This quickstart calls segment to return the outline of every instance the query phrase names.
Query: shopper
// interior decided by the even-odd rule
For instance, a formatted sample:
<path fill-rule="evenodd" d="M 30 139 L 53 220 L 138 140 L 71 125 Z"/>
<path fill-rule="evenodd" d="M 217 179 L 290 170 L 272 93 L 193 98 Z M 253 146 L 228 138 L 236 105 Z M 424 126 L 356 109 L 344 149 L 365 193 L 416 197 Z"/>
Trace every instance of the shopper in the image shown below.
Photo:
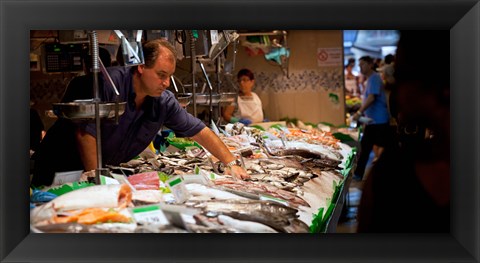
<path fill-rule="evenodd" d="M 375 58 L 373 61 L 373 70 L 376 71 L 377 71 L 377 69 L 381 67 L 383 62 L 381 58 Z"/>
<path fill-rule="evenodd" d="M 391 101 L 396 99 L 394 69 L 395 56 L 393 54 L 389 54 L 384 57 L 384 65 L 377 70 L 381 75 L 384 85 L 387 98 L 387 103 L 391 118 L 390 119 L 390 123 L 394 131 L 396 128 L 396 112 L 397 112 L 395 103 L 392 104 Z"/>
<path fill-rule="evenodd" d="M 71 102 L 75 100 L 80 100 L 91 99 L 95 96 L 92 89 L 87 88 L 92 85 L 93 81 L 92 66 L 92 56 L 85 49 L 83 57 L 83 66 L 84 68 L 83 75 L 73 78 L 69 83 L 62 97 L 61 102 Z M 110 52 L 106 48 L 99 47 L 99 58 L 102 62 L 105 67 L 110 67 L 112 63 Z"/>
<path fill-rule="evenodd" d="M 355 60 L 356 59 L 353 58 L 349 59 L 347 64 L 345 67 L 345 92 L 347 96 L 359 96 L 360 92 L 359 79 L 357 75 L 353 73 L 353 69 L 355 65 Z"/>
<path fill-rule="evenodd" d="M 46 132 L 45 133 L 45 128 L 42 120 L 37 110 L 33 108 L 30 108 L 30 150 L 31 152 L 35 152 L 39 146 Z M 33 104 L 32 101 L 31 104 Z"/>
<path fill-rule="evenodd" d="M 361 72 L 366 78 L 366 88 L 362 104 L 359 110 L 353 115 L 353 119 L 358 121 L 363 114 L 364 116 L 371 120 L 365 124 L 363 135 L 361 139 L 360 151 L 354 178 L 356 180 L 362 180 L 369 157 L 374 145 L 378 147 L 376 157 L 381 154 L 383 148 L 391 139 L 391 135 L 389 123 L 389 119 L 390 117 L 388 112 L 386 96 L 382 80 L 379 74 L 373 70 L 373 59 L 368 56 L 360 57 L 360 68 Z"/>
<path fill-rule="evenodd" d="M 252 71 L 248 69 L 241 69 L 237 75 L 237 79 L 240 87 L 239 90 L 239 94 L 237 98 L 237 102 L 227 106 L 222 109 L 222 115 L 225 121 L 231 123 L 240 122 L 246 125 L 263 121 L 263 112 L 262 103 L 260 99 L 256 93 L 252 92 L 255 82 L 254 75 Z"/>
<path fill-rule="evenodd" d="M 176 57 L 174 48 L 167 41 L 158 39 L 145 43 L 143 48 L 145 64 L 130 68 L 120 67 L 112 67 L 107 70 L 120 93 L 120 100 L 126 102 L 126 109 L 119 119 L 118 125 L 111 121 L 103 121 L 101 126 L 102 158 L 104 165 L 118 165 L 123 162 L 127 162 L 134 158 L 146 148 L 163 125 L 167 126 L 173 130 L 177 136 L 190 137 L 202 145 L 211 153 L 230 168 L 229 171 L 241 178 L 248 178 L 246 171 L 238 165 L 236 159 L 218 137 L 198 119 L 194 117 L 181 107 L 171 92 L 166 90 L 170 84 L 170 76 L 174 73 L 176 65 Z M 55 172 L 78 170 L 90 171 L 97 168 L 96 128 L 94 123 L 77 123 L 61 117 L 48 131 L 39 149 L 35 165 L 35 170 L 32 182 L 33 186 L 48 185 L 52 183 Z M 100 95 L 102 101 L 114 101 L 114 92 L 109 83 L 103 75 L 99 73 Z"/>
<path fill-rule="evenodd" d="M 395 103 L 398 113 L 395 117 L 398 121 L 397 143 L 388 146 L 373 167 L 365 182 L 358 215 L 358 232 L 450 232 L 450 140 L 449 69 L 449 30 L 443 31 L 401 31 L 399 40 L 395 65 L 395 76 L 397 92 Z M 436 67 L 426 67 L 418 62 L 420 56 Z M 435 43 L 437 52 L 427 52 L 430 43 Z M 448 55 L 438 57 L 439 53 Z"/>

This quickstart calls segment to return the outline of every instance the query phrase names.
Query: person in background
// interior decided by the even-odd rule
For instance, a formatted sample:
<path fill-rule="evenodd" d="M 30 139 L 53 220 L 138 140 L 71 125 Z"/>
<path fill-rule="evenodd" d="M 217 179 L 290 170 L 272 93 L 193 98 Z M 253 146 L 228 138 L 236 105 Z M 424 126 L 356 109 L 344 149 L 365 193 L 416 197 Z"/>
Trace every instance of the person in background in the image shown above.
<path fill-rule="evenodd" d="M 31 107 L 30 107 L 30 152 L 29 150 L 30 156 L 30 177 L 33 172 L 33 168 L 35 164 L 35 160 L 34 155 L 38 148 L 46 133 L 44 124 L 37 110 Z M 31 106 L 34 104 L 31 100 L 30 103 Z"/>
<path fill-rule="evenodd" d="M 395 56 L 393 54 L 389 54 L 385 56 L 384 59 L 384 65 L 393 65 L 393 64 L 395 60 Z"/>
<path fill-rule="evenodd" d="M 72 79 L 67 86 L 66 90 L 62 97 L 61 102 L 71 102 L 75 100 L 80 100 L 91 99 L 94 97 L 93 90 L 85 87 L 91 87 L 93 83 L 92 64 L 92 56 L 85 50 L 83 58 L 84 75 L 78 76 Z M 110 52 L 106 49 L 99 46 L 99 57 L 106 68 L 111 66 L 112 62 Z"/>
<path fill-rule="evenodd" d="M 355 59 L 351 57 L 348 61 L 347 65 L 345 67 L 345 81 L 346 95 L 351 96 L 357 96 L 361 93 L 360 89 L 359 80 L 358 76 L 353 73 L 353 69 L 355 65 Z"/>
<path fill-rule="evenodd" d="M 384 82 L 385 88 L 390 91 L 390 86 L 394 84 L 395 81 L 394 76 L 394 62 L 395 58 L 393 54 L 389 54 L 384 57 L 384 65 L 376 70 L 380 73 Z"/>
<path fill-rule="evenodd" d="M 225 164 L 227 172 L 239 178 L 245 179 L 249 177 L 236 158 L 216 135 L 198 119 L 194 117 L 181 107 L 173 93 L 167 90 L 170 85 L 170 78 L 176 70 L 176 51 L 168 41 L 157 39 L 144 43 L 143 48 L 145 63 L 132 67 L 111 67 L 107 69 L 120 94 L 120 101 L 126 102 L 125 111 L 120 117 L 118 124 L 111 120 L 103 120 L 101 124 L 101 142 L 103 166 L 108 165 L 117 166 L 121 163 L 130 161 L 148 147 L 154 137 L 163 125 L 167 126 L 175 132 L 178 137 L 189 137 L 205 147 L 211 154 Z M 38 150 L 32 181 L 32 186 L 51 185 L 56 172 L 80 170 L 89 171 L 98 169 L 96 128 L 94 122 L 76 122 L 60 117 L 48 131 Z M 109 82 L 103 74 L 99 74 L 99 92 L 101 101 L 113 101 L 116 95 Z"/>
<path fill-rule="evenodd" d="M 382 62 L 383 62 L 381 58 L 375 58 L 373 62 L 373 70 L 376 71 L 382 66 Z"/>
<path fill-rule="evenodd" d="M 385 91 L 387 99 L 387 106 L 390 113 L 390 123 L 392 135 L 397 128 L 397 122 L 396 118 L 397 114 L 396 103 L 391 101 L 396 101 L 396 93 L 393 91 L 397 88 L 395 86 L 394 67 L 394 63 L 390 62 L 390 64 L 386 64 L 378 71 L 381 73 L 382 79 L 384 83 Z M 393 61 L 388 58 L 388 54 L 385 59 L 387 61 Z M 392 56 L 394 55 L 389 55 Z"/>
<path fill-rule="evenodd" d="M 222 109 L 222 115 L 225 121 L 231 123 L 240 122 L 246 125 L 263 121 L 263 112 L 262 103 L 260 99 L 256 93 L 252 92 L 255 82 L 254 75 L 252 71 L 248 69 L 241 69 L 237 75 L 237 79 L 240 86 L 236 104 L 232 104 L 227 106 Z"/>
<path fill-rule="evenodd" d="M 45 135 L 46 131 L 42 120 L 37 110 L 33 108 L 30 108 L 30 150 L 31 154 L 36 151 L 40 144 L 40 143 Z M 31 102 L 32 106 L 33 102 Z"/>
<path fill-rule="evenodd" d="M 394 84 L 395 83 L 394 72 L 394 65 L 392 64 L 387 64 L 378 70 L 381 74 L 382 79 L 387 89 L 388 87 L 386 86 L 390 86 Z"/>
<path fill-rule="evenodd" d="M 401 31 L 396 55 L 395 70 L 395 86 L 392 92 L 396 94 L 392 103 L 395 109 L 392 115 L 397 119 L 398 125 L 395 142 L 389 145 L 374 165 L 364 183 L 358 217 L 358 232 L 383 233 L 407 232 L 412 233 L 450 233 L 450 77 L 450 65 L 449 56 L 438 56 L 438 54 L 450 54 L 450 36 L 448 30 L 435 30 L 433 31 Z M 421 57 L 436 67 L 426 67 L 417 61 Z M 435 43 L 437 52 L 425 52 L 431 43 Z"/>
<path fill-rule="evenodd" d="M 392 90 L 395 88 L 394 65 L 395 56 L 391 54 L 389 54 L 384 57 L 384 66 L 378 69 L 378 72 L 380 72 L 382 79 L 384 83 L 385 89 L 387 96 L 387 103 L 389 111 L 391 114 L 391 124 L 396 126 L 396 122 L 395 118 L 396 114 L 396 109 L 390 107 L 395 107 L 395 104 L 390 102 L 395 99 L 395 95 L 394 93 L 392 97 Z"/>
<path fill-rule="evenodd" d="M 358 121 L 363 114 L 372 121 L 366 124 L 360 144 L 360 151 L 356 169 L 354 173 L 355 174 L 354 179 L 359 181 L 363 179 L 363 178 L 370 154 L 374 146 L 377 146 L 377 150 L 375 153 L 376 159 L 380 155 L 385 144 L 391 139 L 390 135 L 389 114 L 387 107 L 387 100 L 382 80 L 379 74 L 373 70 L 373 59 L 368 56 L 360 57 L 360 63 L 359 63 L 361 72 L 366 78 L 366 88 L 361 108 L 351 117 L 355 120 Z"/>

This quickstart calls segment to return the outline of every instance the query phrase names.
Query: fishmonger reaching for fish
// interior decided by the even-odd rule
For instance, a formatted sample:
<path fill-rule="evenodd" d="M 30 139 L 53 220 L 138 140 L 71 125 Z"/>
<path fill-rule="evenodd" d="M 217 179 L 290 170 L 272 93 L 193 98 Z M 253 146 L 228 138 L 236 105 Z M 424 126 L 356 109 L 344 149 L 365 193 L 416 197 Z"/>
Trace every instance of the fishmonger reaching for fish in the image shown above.
<path fill-rule="evenodd" d="M 128 102 L 124 113 L 120 118 L 118 124 L 105 120 L 101 123 L 102 149 L 102 159 L 104 164 L 111 165 L 118 165 L 123 162 L 127 162 L 134 158 L 146 148 L 163 125 L 170 128 L 180 137 L 190 137 L 206 148 L 213 155 L 229 167 L 227 171 L 242 179 L 250 178 L 245 170 L 238 164 L 236 159 L 221 140 L 202 122 L 190 114 L 180 106 L 172 92 L 166 90 L 170 85 L 170 78 L 176 69 L 176 51 L 168 41 L 157 39 L 144 43 L 143 48 L 145 64 L 128 68 L 120 66 L 106 69 L 120 93 L 120 101 Z M 79 170 L 91 171 L 97 168 L 97 156 L 95 123 L 76 123 L 67 119 L 59 118 L 48 131 L 38 150 L 33 157 L 35 161 L 34 173 L 31 184 L 35 186 L 48 185 L 52 184 L 55 172 Z M 100 100 L 108 102 L 116 99 L 112 87 L 107 87 L 110 83 L 103 75 L 99 73 L 99 92 Z M 67 92 L 74 93 L 85 89 L 90 87 L 69 85 Z M 79 81 L 83 83 L 94 83 L 92 74 L 78 78 L 90 78 L 91 81 Z"/>

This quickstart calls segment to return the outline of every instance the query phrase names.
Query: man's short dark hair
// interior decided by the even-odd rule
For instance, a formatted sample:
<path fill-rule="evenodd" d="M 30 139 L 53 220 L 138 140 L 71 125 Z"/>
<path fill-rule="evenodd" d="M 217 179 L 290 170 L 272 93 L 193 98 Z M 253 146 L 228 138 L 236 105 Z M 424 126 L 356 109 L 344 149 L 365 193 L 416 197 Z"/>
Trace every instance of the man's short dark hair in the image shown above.
<path fill-rule="evenodd" d="M 364 56 L 362 57 L 358 60 L 364 61 L 369 64 L 373 64 L 374 62 L 373 58 L 369 56 Z"/>
<path fill-rule="evenodd" d="M 244 68 L 245 69 L 241 69 L 237 74 L 237 78 L 241 78 L 243 76 L 247 76 L 250 80 L 254 80 L 254 75 L 252 71 L 248 69 Z"/>
<path fill-rule="evenodd" d="M 394 60 L 394 56 L 391 54 L 389 54 L 385 56 L 384 60 L 385 64 L 391 64 Z"/>
<path fill-rule="evenodd" d="M 176 60 L 176 50 L 170 42 L 164 39 L 153 39 L 155 40 L 148 41 L 143 44 L 143 51 L 145 63 L 145 67 L 149 68 L 153 67 L 155 62 L 159 55 L 162 51 L 162 48 L 165 48 L 170 51 L 174 60 Z"/>

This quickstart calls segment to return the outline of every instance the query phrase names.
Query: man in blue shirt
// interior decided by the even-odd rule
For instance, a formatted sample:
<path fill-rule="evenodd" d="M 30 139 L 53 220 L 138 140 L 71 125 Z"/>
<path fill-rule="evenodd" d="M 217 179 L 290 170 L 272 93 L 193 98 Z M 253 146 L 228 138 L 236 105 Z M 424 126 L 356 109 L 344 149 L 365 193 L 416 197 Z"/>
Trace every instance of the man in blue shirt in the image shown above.
<path fill-rule="evenodd" d="M 366 85 L 362 105 L 358 111 L 354 114 L 353 119 L 358 120 L 363 115 L 364 115 L 372 120 L 365 125 L 365 129 L 361 141 L 361 146 L 354 179 L 361 180 L 363 177 L 370 153 L 374 145 L 378 146 L 380 148 L 378 152 L 381 153 L 381 149 L 390 141 L 390 131 L 389 120 L 390 116 L 388 111 L 386 94 L 380 74 L 379 74 L 373 70 L 374 62 L 372 58 L 368 56 L 360 57 L 359 64 L 361 73 L 366 77 Z"/>
<path fill-rule="evenodd" d="M 143 151 L 150 143 L 161 127 L 165 125 L 171 129 L 180 137 L 190 137 L 202 145 L 211 153 L 230 168 L 230 172 L 243 179 L 249 177 L 245 170 L 239 166 L 235 158 L 221 140 L 207 127 L 198 119 L 194 117 L 181 107 L 171 92 L 166 90 L 170 85 L 170 78 L 174 73 L 176 65 L 176 57 L 175 50 L 168 41 L 157 39 L 145 43 L 143 47 L 145 64 L 130 68 L 118 67 L 108 68 L 109 74 L 120 94 L 119 100 L 127 103 L 125 113 L 120 116 L 118 124 L 107 120 L 102 120 L 101 130 L 102 142 L 102 159 L 104 164 L 117 165 L 123 162 L 127 162 Z M 32 185 L 36 186 L 45 185 L 51 185 L 55 172 L 78 170 L 90 171 L 97 169 L 96 127 L 94 123 L 78 123 L 65 119 L 59 119 L 49 130 L 40 148 L 35 157 L 35 165 Z M 99 91 L 101 102 L 112 102 L 116 100 L 115 95 L 110 83 L 105 76 L 99 73 Z M 79 81 L 75 83 L 94 83 L 91 75 L 82 77 L 92 81 Z M 78 90 L 89 88 L 72 85 L 67 89 Z"/>

